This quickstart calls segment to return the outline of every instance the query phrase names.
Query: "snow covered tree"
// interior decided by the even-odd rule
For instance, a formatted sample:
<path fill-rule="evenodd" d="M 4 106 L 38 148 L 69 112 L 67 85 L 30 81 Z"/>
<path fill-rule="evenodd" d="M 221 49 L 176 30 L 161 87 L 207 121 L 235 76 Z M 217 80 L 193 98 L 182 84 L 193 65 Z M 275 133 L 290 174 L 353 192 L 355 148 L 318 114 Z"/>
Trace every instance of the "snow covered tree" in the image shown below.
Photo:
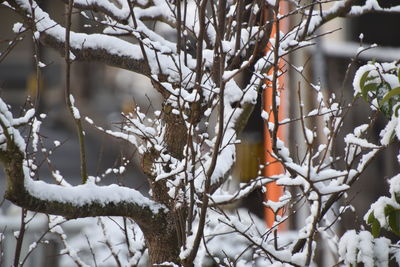
<path fill-rule="evenodd" d="M 281 85 L 277 79 L 289 68 L 302 74 L 302 68 L 286 63 L 288 55 L 311 44 L 319 27 L 336 18 L 357 15 L 369 12 L 398 12 L 398 7 L 382 8 L 376 0 L 359 1 L 353 0 L 325 1 L 289 1 L 290 11 L 280 11 L 281 0 L 172 1 L 168 0 L 66 0 L 65 23 L 57 22 L 33 0 L 1 0 L 1 4 L 13 10 L 23 22 L 14 25 L 16 35 L 24 31 L 31 31 L 34 40 L 57 50 L 66 60 L 66 102 L 76 126 L 81 146 L 81 171 L 82 185 L 72 186 L 57 172 L 52 172 L 57 184 L 49 184 L 36 179 L 37 166 L 34 157 L 42 118 L 32 108 L 20 117 L 14 117 L 6 103 L 0 99 L 0 159 L 3 163 L 7 181 L 6 199 L 28 210 L 48 214 L 50 231 L 60 234 L 63 242 L 67 243 L 60 224 L 66 220 L 86 217 L 119 216 L 133 221 L 127 235 L 127 260 L 111 249 L 117 265 L 137 265 L 147 247 L 150 265 L 200 266 L 209 260 L 221 265 L 258 264 L 262 266 L 278 263 L 300 266 L 311 265 L 318 244 L 316 236 L 321 235 L 338 251 L 338 237 L 331 227 L 336 221 L 328 216 L 334 207 L 359 177 L 378 152 L 384 149 L 392 138 L 394 129 L 398 132 L 398 86 L 387 87 L 383 81 L 371 82 L 381 77 L 378 72 L 356 75 L 355 83 L 357 91 L 366 99 L 377 99 L 378 107 L 391 119 L 379 145 L 372 144 L 364 136 L 370 125 L 366 124 L 357 127 L 344 138 L 346 148 L 341 156 L 333 156 L 332 150 L 348 109 L 330 96 L 326 97 L 318 85 L 311 84 L 317 105 L 310 111 L 303 110 L 303 104 L 299 105 L 300 117 L 279 121 Z M 82 117 L 70 91 L 70 65 L 79 61 L 95 61 L 145 75 L 163 98 L 162 110 L 155 112 L 155 118 L 147 118 L 138 107 L 133 113 L 124 114 L 125 122 L 121 131 L 101 129 L 92 119 Z M 149 198 L 134 189 L 116 185 L 98 185 L 99 179 L 87 172 L 84 144 L 84 127 L 94 127 L 137 148 L 142 161 L 142 168 L 151 188 Z M 284 166 L 284 174 L 268 177 L 260 176 L 241 186 L 234 192 L 225 190 L 224 184 L 231 179 L 230 172 L 235 161 L 235 144 L 257 102 L 258 95 L 266 89 L 266 81 L 272 93 L 271 112 L 261 112 L 271 136 L 273 157 Z M 225 211 L 222 207 L 245 197 L 252 191 L 274 181 L 287 189 L 279 202 L 264 203 L 275 212 L 275 225 L 268 229 L 249 215 Z M 276 135 L 280 126 L 300 122 L 299 135 L 303 137 L 304 153 L 299 157 Z M 293 235 L 277 234 L 277 227 L 296 213 L 297 203 L 303 203 L 309 215 L 300 229 Z M 70 30 L 73 13 L 88 18 L 99 32 L 89 34 Z M 174 30 L 174 41 L 168 40 L 155 30 L 154 24 L 163 24 Z M 307 122 L 318 117 L 325 124 L 321 132 L 307 128 Z M 80 266 L 87 266 L 68 245 L 64 251 Z M 292 19 L 292 27 L 286 32 L 281 32 L 281 22 Z M 219 247 L 230 240 L 237 242 L 231 251 Z M 346 241 L 341 242 L 340 256 L 346 261 Z M 383 218 L 374 210 L 373 215 L 383 228 Z M 29 127 L 28 134 L 22 134 L 22 127 Z M 38 68 L 43 63 L 36 57 Z M 105 233 L 106 226 L 100 222 Z"/>

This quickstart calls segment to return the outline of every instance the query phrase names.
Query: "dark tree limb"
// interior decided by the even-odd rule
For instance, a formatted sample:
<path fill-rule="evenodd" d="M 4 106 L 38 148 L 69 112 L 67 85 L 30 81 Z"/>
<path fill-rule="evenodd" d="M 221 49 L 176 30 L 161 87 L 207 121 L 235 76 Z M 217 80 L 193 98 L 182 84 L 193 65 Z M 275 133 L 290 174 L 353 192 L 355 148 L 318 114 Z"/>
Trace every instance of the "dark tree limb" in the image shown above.
<path fill-rule="evenodd" d="M 73 54 L 76 61 L 99 62 L 112 66 L 132 71 L 143 75 L 150 76 L 151 72 L 142 55 L 138 46 L 118 38 L 100 34 L 91 34 L 75 33 L 71 31 L 71 41 L 70 50 Z M 7 1 L 15 10 L 18 14 L 22 16 L 26 25 L 32 27 L 35 25 L 40 34 L 40 41 L 45 45 L 57 50 L 61 55 L 65 56 L 65 41 L 64 34 L 57 34 L 65 32 L 65 28 L 53 21 L 37 6 L 35 14 L 36 24 L 32 19 L 32 15 L 29 7 L 25 6 L 17 1 Z M 79 38 L 79 41 L 77 42 L 74 38 Z M 98 42 L 92 42 L 95 38 Z M 125 47 L 121 50 L 121 45 Z M 136 55 L 140 52 L 140 56 Z M 43 27 L 38 27 L 40 25 Z"/>
<path fill-rule="evenodd" d="M 100 216 L 120 216 L 129 217 L 136 221 L 142 227 L 150 227 L 152 220 L 161 219 L 165 214 L 166 210 L 160 205 L 153 203 L 160 207 L 157 214 L 150 206 L 141 204 L 124 201 L 103 203 L 100 199 L 94 199 L 89 203 L 78 207 L 75 203 L 64 202 L 53 200 L 42 199 L 31 194 L 25 186 L 25 177 L 23 167 L 24 155 L 15 146 L 11 146 L 7 151 L 1 151 L 1 160 L 5 168 L 7 183 L 7 188 L 5 194 L 5 198 L 19 206 L 29 210 L 48 214 L 64 216 L 69 219 Z"/>
<path fill-rule="evenodd" d="M 136 221 L 143 230 L 149 229 L 155 224 L 162 224 L 165 219 L 165 214 L 169 211 L 164 206 L 145 197 L 135 190 L 127 188 L 114 186 L 113 191 L 117 194 L 108 198 L 105 194 L 109 191 L 106 187 L 94 185 L 83 185 L 76 187 L 66 187 L 47 184 L 41 181 L 33 181 L 29 176 L 30 169 L 26 164 L 25 149 L 26 145 L 17 129 L 13 127 L 14 119 L 6 107 L 6 105 L 0 98 L 0 135 L 1 139 L 6 141 L 0 146 L 0 160 L 4 166 L 6 177 L 7 186 L 6 187 L 5 198 L 19 206 L 29 210 L 48 214 L 59 215 L 72 219 L 77 218 L 101 216 L 120 216 L 129 217 Z M 75 195 L 79 196 L 79 201 L 69 196 L 70 195 Z M 83 186 L 91 186 L 89 188 L 82 190 Z M 86 191 L 88 195 L 83 195 Z"/>

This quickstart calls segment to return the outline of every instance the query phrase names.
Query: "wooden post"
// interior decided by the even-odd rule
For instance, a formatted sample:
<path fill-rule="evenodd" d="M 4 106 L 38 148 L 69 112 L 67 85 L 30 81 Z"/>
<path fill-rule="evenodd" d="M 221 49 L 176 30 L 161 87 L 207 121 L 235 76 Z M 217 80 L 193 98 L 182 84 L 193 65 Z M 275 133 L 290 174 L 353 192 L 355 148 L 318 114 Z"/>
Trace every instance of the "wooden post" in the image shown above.
<path fill-rule="evenodd" d="M 281 163 L 276 160 L 272 155 L 272 138 L 268 129 L 267 126 L 269 122 L 276 123 L 274 120 L 274 116 L 272 108 L 272 98 L 273 94 L 272 83 L 271 81 L 266 81 L 266 87 L 264 91 L 264 109 L 269 115 L 268 122 L 264 122 L 264 151 L 266 167 L 264 169 L 264 174 L 266 177 L 283 173 L 284 169 Z M 279 75 L 277 80 L 279 86 L 277 87 L 280 93 L 280 104 L 278 108 L 278 119 L 279 121 L 283 120 L 285 115 L 286 101 L 285 92 L 284 94 L 285 79 L 284 75 Z M 277 202 L 283 193 L 283 188 L 274 182 L 267 185 L 265 197 L 267 202 L 269 200 L 272 201 Z M 272 227 L 275 220 L 275 215 L 271 208 L 265 207 L 265 219 L 268 227 Z M 280 126 L 277 133 L 277 137 L 282 140 L 284 140 L 285 130 L 282 126 Z M 288 9 L 286 5 L 283 1 L 280 1 L 280 12 L 284 12 Z M 276 31 L 276 23 L 275 21 L 271 33 L 271 37 L 275 39 Z M 280 59 L 278 65 L 281 73 L 283 73 L 284 62 Z M 281 30 L 284 29 L 285 24 L 281 19 L 279 27 Z M 271 44 L 267 45 L 266 52 L 269 52 L 272 48 Z M 269 74 L 272 75 L 275 69 L 271 69 Z M 276 214 L 278 215 L 282 215 L 282 209 Z M 279 229 L 283 229 L 285 225 L 280 225 Z M 280 36 L 281 39 L 284 36 Z"/>

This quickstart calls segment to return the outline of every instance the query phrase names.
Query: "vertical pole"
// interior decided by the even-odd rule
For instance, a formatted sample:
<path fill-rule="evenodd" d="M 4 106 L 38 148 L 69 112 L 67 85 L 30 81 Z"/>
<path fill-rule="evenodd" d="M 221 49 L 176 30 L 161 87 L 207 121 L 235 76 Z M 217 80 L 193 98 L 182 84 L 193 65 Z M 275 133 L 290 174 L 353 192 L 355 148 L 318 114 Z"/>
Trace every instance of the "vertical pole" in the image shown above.
<path fill-rule="evenodd" d="M 264 110 L 269 114 L 268 121 L 264 123 L 264 157 L 266 165 L 264 169 L 264 175 L 266 177 L 283 173 L 284 169 L 281 163 L 272 156 L 272 138 L 269 130 L 268 129 L 268 123 L 275 123 L 272 107 L 272 102 L 273 90 L 271 81 L 266 81 L 266 87 L 264 91 Z M 280 104 L 277 111 L 278 113 L 278 120 L 282 121 L 285 115 L 284 113 L 286 106 L 286 98 L 284 93 L 285 79 L 284 75 L 279 75 L 277 80 L 278 84 L 277 88 L 280 92 Z M 274 182 L 268 184 L 266 187 L 266 192 L 265 196 L 266 200 L 277 202 L 283 193 L 283 188 Z M 275 215 L 283 215 L 281 209 L 275 214 L 269 207 L 265 207 L 265 219 L 268 227 L 272 227 L 275 221 Z M 278 129 L 277 136 L 280 140 L 284 140 L 285 130 L 281 125 Z M 280 13 L 287 11 L 286 3 L 280 0 Z M 275 39 L 276 33 L 276 22 L 275 20 L 271 33 L 271 37 Z M 284 66 L 283 62 L 280 58 L 278 66 L 281 73 Z M 269 43 L 265 51 L 267 52 L 271 51 L 272 47 Z M 280 21 L 280 29 L 284 29 L 283 20 Z M 270 75 L 275 71 L 272 68 L 268 74 Z M 281 224 L 280 229 L 285 228 Z"/>

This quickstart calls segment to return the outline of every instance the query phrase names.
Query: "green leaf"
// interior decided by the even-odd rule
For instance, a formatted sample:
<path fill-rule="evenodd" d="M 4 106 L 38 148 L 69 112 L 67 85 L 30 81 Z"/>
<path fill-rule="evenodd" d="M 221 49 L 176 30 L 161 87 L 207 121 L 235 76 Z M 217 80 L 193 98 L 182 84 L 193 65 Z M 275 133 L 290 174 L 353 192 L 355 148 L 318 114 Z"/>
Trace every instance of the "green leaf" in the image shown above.
<path fill-rule="evenodd" d="M 399 236 L 400 236 L 400 210 L 396 210 L 392 212 L 391 212 L 388 217 L 389 226 L 390 226 L 392 232 Z"/>
<path fill-rule="evenodd" d="M 384 96 L 379 105 L 381 106 L 386 102 L 393 97 L 397 95 L 400 95 L 400 87 L 397 87 L 391 90 Z"/>
<path fill-rule="evenodd" d="M 398 116 L 398 111 L 400 107 L 400 106 L 399 104 L 396 108 L 394 113 L 397 118 Z M 397 199 L 396 198 L 396 200 L 397 200 Z M 398 200 L 398 202 L 399 202 L 399 201 Z"/>
<path fill-rule="evenodd" d="M 366 102 L 367 100 L 368 102 L 368 92 L 371 91 L 376 91 L 379 85 L 380 84 L 374 83 L 370 83 L 361 88 L 362 96 Z"/>
<path fill-rule="evenodd" d="M 373 220 L 375 220 L 374 214 L 371 212 L 368 217 L 367 222 L 368 224 L 372 224 Z"/>
<path fill-rule="evenodd" d="M 367 80 L 368 74 L 369 76 L 370 71 L 366 71 L 362 76 L 360 80 L 360 87 L 362 91 L 363 87 L 364 89 L 365 83 Z"/>
<path fill-rule="evenodd" d="M 377 238 L 379 235 L 381 227 L 379 222 L 375 217 L 373 213 L 370 213 L 370 215 L 368 217 L 367 223 L 371 225 L 371 231 L 374 238 Z"/>
<path fill-rule="evenodd" d="M 371 226 L 372 234 L 375 237 L 373 238 L 377 238 L 379 236 L 381 227 L 380 228 L 380 224 L 378 220 L 375 220 L 372 224 Z"/>
<path fill-rule="evenodd" d="M 396 210 L 393 206 L 389 205 L 386 205 L 384 209 L 384 212 L 385 216 L 388 216 L 392 213 L 396 211 Z"/>

